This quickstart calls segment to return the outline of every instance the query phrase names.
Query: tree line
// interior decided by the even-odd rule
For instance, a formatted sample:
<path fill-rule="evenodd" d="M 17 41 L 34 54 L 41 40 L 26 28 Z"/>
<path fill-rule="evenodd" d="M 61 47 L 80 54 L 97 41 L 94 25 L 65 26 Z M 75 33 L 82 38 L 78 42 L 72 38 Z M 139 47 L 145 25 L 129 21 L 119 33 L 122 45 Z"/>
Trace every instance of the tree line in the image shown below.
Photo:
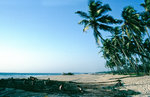
<path fill-rule="evenodd" d="M 100 51 L 103 55 L 104 59 L 106 59 L 106 67 L 110 68 L 112 72 L 116 72 L 122 74 L 136 73 L 138 75 L 141 71 L 145 74 L 149 74 L 150 72 L 150 0 L 143 0 L 145 1 L 141 5 L 145 10 L 141 12 L 139 12 L 136 10 L 131 6 L 124 7 L 122 13 L 121 12 L 122 20 L 118 19 L 116 19 L 107 13 L 112 10 L 111 9 L 109 5 L 110 4 L 103 4 L 101 1 L 97 0 L 90 0 L 88 6 L 88 11 L 87 13 L 82 11 L 78 11 L 75 13 L 79 15 L 84 19 L 79 22 L 79 24 L 85 25 L 84 26 L 83 32 L 87 31 L 90 27 L 93 31 L 93 32 L 97 45 L 100 47 Z M 103 37 L 101 33 L 102 30 L 108 32 L 110 32 L 111 36 L 104 38 Z"/>

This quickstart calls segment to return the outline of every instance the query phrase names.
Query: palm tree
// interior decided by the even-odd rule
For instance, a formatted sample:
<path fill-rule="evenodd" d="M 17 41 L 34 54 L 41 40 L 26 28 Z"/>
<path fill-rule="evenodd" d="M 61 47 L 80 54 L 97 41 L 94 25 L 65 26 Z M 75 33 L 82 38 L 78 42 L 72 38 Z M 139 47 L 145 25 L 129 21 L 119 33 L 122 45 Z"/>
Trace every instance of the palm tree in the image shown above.
<path fill-rule="evenodd" d="M 125 73 L 128 73 L 127 67 L 129 67 L 126 65 L 129 65 L 132 69 L 134 71 L 138 74 L 138 67 L 137 69 L 138 65 L 133 61 L 134 57 L 133 59 L 134 53 L 132 52 L 132 48 L 133 50 L 135 46 L 133 46 L 132 42 L 127 38 L 129 37 L 123 36 L 121 35 L 122 29 L 121 31 L 120 27 L 115 27 L 114 29 L 114 33 L 112 34 L 111 41 L 112 43 L 110 44 L 114 46 L 113 47 L 117 50 L 115 50 L 115 56 L 117 57 L 115 57 L 121 65 L 121 66 L 124 70 Z M 126 63 L 129 62 L 129 64 Z"/>
<path fill-rule="evenodd" d="M 143 1 L 145 2 L 140 5 L 142 6 L 146 9 L 145 10 L 150 12 L 150 0 L 145 0 Z"/>
<path fill-rule="evenodd" d="M 124 65 L 126 65 L 125 60 L 128 60 L 130 64 L 130 66 L 131 64 L 133 68 L 134 66 L 134 65 L 131 61 L 129 57 L 130 55 L 131 57 L 131 55 L 126 48 L 127 48 L 127 43 L 129 42 L 128 38 L 127 38 L 123 36 L 124 39 L 122 39 L 121 35 L 121 31 L 120 27 L 115 27 L 114 29 L 114 33 L 113 33 L 111 38 L 113 47 L 116 47 L 114 48 L 118 50 L 114 51 L 116 52 L 115 56 L 116 56 L 120 64 L 122 64 L 122 66 L 127 74 L 127 70 L 126 67 L 128 67 Z M 135 70 L 134 67 L 133 69 Z"/>
<path fill-rule="evenodd" d="M 145 0 L 143 1 L 145 2 L 140 5 L 143 6 L 145 10 L 145 11 L 141 13 L 141 16 L 143 21 L 148 28 L 150 28 L 150 0 Z M 148 37 L 150 41 L 150 36 L 146 27 Z"/>
<path fill-rule="evenodd" d="M 90 0 L 88 7 L 89 7 L 88 13 L 81 11 L 77 11 L 76 14 L 78 14 L 82 17 L 85 18 L 79 22 L 79 24 L 83 24 L 84 26 L 83 32 L 84 32 L 91 27 L 93 30 L 95 39 L 97 44 L 99 44 L 99 38 L 100 38 L 102 42 L 106 40 L 102 37 L 102 34 L 98 31 L 101 30 L 112 32 L 113 31 L 113 27 L 112 27 L 107 24 L 115 24 L 123 22 L 120 20 L 115 19 L 111 16 L 107 14 L 105 14 L 109 11 L 111 11 L 111 9 L 109 5 L 108 4 L 104 4 L 103 6 L 102 2 L 93 0 Z"/>
<path fill-rule="evenodd" d="M 145 65 L 144 63 L 149 64 L 150 62 L 150 50 L 149 52 L 150 46 L 150 42 L 144 37 L 146 32 L 146 25 L 148 28 L 148 22 L 150 19 L 146 20 L 142 19 L 147 17 L 142 17 L 133 7 L 129 6 L 123 9 L 122 16 L 124 21 L 122 26 L 113 28 L 111 25 L 114 24 L 118 24 L 123 22 L 120 20 L 115 19 L 111 16 L 105 13 L 112 10 L 111 9 L 108 4 L 104 4 L 104 6 L 101 1 L 90 0 L 88 7 L 89 8 L 87 13 L 82 11 L 77 11 L 76 14 L 78 14 L 84 19 L 79 22 L 79 24 L 85 25 L 84 26 L 83 32 L 87 31 L 90 28 L 92 28 L 96 42 L 99 46 L 100 41 L 98 40 L 100 39 L 102 43 L 101 51 L 103 55 L 106 60 L 106 66 L 112 70 L 113 71 L 117 70 L 120 73 L 128 73 L 128 71 L 135 72 L 139 75 L 139 70 L 145 69 L 143 70 L 147 72 L 149 72 L 150 67 L 149 65 Z M 102 30 L 110 32 L 111 32 L 111 38 L 108 38 L 104 39 L 100 31 Z M 146 4 L 145 2 L 146 9 L 149 9 L 149 5 L 148 0 L 145 0 Z M 143 69 L 138 69 L 141 67 Z"/>
<path fill-rule="evenodd" d="M 124 20 L 124 24 L 122 26 L 123 33 L 124 31 L 126 36 L 127 35 L 129 39 L 129 43 L 128 44 L 130 45 L 128 49 L 129 53 L 131 53 L 130 59 L 131 57 L 132 63 L 136 64 L 135 65 L 137 71 L 139 66 L 138 64 L 137 66 L 138 61 L 140 60 L 139 64 L 140 63 L 143 63 L 143 67 L 146 71 L 145 66 L 146 68 L 144 61 L 141 60 L 144 60 L 146 57 L 146 60 L 150 60 L 150 55 L 148 51 L 147 52 L 145 45 L 147 44 L 143 45 L 145 38 L 144 38 L 146 31 L 149 38 L 149 33 L 147 31 L 146 26 L 145 28 L 146 23 L 144 19 L 141 20 L 140 14 L 138 13 L 137 12 L 133 7 L 129 6 L 128 6 L 126 7 L 125 7 L 122 13 L 122 16 Z M 132 48 L 130 47 L 131 45 L 132 47 Z M 141 17 L 144 18 L 146 17 Z M 133 48 L 134 45 L 134 50 Z"/>
<path fill-rule="evenodd" d="M 120 74 L 121 72 L 121 67 L 122 63 L 121 65 L 116 56 L 116 54 L 117 52 L 115 48 L 114 49 L 111 43 L 111 39 L 106 39 L 103 43 L 103 47 L 101 47 L 101 51 L 99 51 L 103 53 L 104 60 L 105 58 L 106 60 L 106 66 L 110 68 L 112 68 L 116 67 L 116 69 Z"/>
<path fill-rule="evenodd" d="M 130 6 L 129 6 L 125 8 L 124 9 L 122 13 L 122 16 L 124 20 L 124 24 L 122 26 L 122 31 L 125 32 L 125 33 L 131 41 L 133 41 L 136 45 L 138 49 L 140 54 L 143 55 L 143 54 L 147 55 L 147 54 L 144 49 L 143 46 L 143 42 L 142 44 L 143 40 L 143 36 L 145 35 L 146 30 L 144 26 L 144 22 L 143 24 L 142 20 L 139 19 L 140 16 L 134 8 Z M 150 56 L 146 56 L 149 58 L 150 58 Z"/>
<path fill-rule="evenodd" d="M 111 60 L 110 60 L 106 61 L 106 63 L 105 67 L 109 68 L 110 69 L 111 69 L 112 72 L 115 73 L 115 66 L 116 66 L 114 62 Z"/>
<path fill-rule="evenodd" d="M 142 38 L 141 36 L 143 35 L 141 34 L 144 34 L 146 30 L 145 30 L 143 22 L 139 19 L 140 16 L 134 8 L 130 6 L 128 6 L 124 8 L 122 14 L 122 16 L 124 20 L 124 24 L 122 25 L 122 29 L 128 36 L 130 38 L 134 36 L 134 37 L 137 36 L 141 37 Z"/>

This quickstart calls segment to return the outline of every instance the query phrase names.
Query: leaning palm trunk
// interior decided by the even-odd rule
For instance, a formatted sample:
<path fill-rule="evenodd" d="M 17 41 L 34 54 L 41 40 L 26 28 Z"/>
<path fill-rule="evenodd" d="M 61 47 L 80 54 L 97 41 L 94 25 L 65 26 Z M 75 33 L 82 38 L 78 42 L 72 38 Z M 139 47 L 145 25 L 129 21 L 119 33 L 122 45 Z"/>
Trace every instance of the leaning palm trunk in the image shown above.
<path fill-rule="evenodd" d="M 148 71 L 146 67 L 147 67 L 143 58 L 142 57 L 140 58 L 142 63 L 143 63 L 144 73 L 147 74 L 148 74 Z"/>
<path fill-rule="evenodd" d="M 134 67 L 137 75 L 139 75 L 139 71 L 138 66 L 136 63 L 133 62 L 135 61 L 133 57 L 131 56 L 132 63 L 133 63 L 135 67 Z"/>
<path fill-rule="evenodd" d="M 146 58 L 141 57 L 141 61 L 142 61 L 145 68 L 145 70 L 144 68 L 145 74 L 149 74 L 150 71 L 149 70 L 150 61 L 145 59 Z"/>
<path fill-rule="evenodd" d="M 115 59 L 114 61 L 114 59 L 111 55 L 111 57 L 117 68 L 117 72 L 118 70 L 121 75 L 121 70 L 118 64 L 117 65 L 118 61 L 117 63 Z"/>
<path fill-rule="evenodd" d="M 139 51 L 141 51 L 146 54 L 144 50 L 137 40 L 133 34 L 133 38 L 138 47 Z"/>
<path fill-rule="evenodd" d="M 93 30 L 94 28 L 94 34 L 95 34 L 100 37 L 100 38 L 104 43 L 105 40 L 99 32 L 95 26 L 94 26 Z M 96 38 L 96 37 L 95 36 L 95 38 Z"/>
<path fill-rule="evenodd" d="M 119 44 L 120 48 L 124 55 L 128 60 L 129 62 L 132 66 L 134 71 L 136 71 L 135 64 L 132 63 L 130 59 L 125 52 L 124 49 L 122 49 L 121 45 L 119 41 L 120 40 L 117 40 L 118 44 Z M 123 43 L 123 42 L 122 41 L 122 43 Z"/>
<path fill-rule="evenodd" d="M 147 27 L 145 27 L 146 31 L 149 41 L 150 43 L 150 36 L 148 32 Z"/>
<path fill-rule="evenodd" d="M 139 44 L 139 43 L 133 34 L 133 37 L 138 47 L 140 48 L 139 51 L 141 50 L 144 56 L 145 54 L 148 58 L 149 56 L 147 52 L 145 52 L 145 50 L 142 44 Z M 149 59 L 150 61 L 150 58 Z"/>
<path fill-rule="evenodd" d="M 131 60 L 127 55 L 123 49 L 121 49 L 124 55 L 125 55 L 129 62 L 132 66 L 134 71 L 136 71 L 135 64 L 133 64 Z"/>
<path fill-rule="evenodd" d="M 123 54 L 127 59 L 131 65 L 134 71 L 135 73 L 136 71 L 135 64 L 133 64 L 131 60 L 127 55 L 124 50 L 124 48 L 123 50 L 120 43 L 117 39 L 117 41 L 119 45 L 119 47 L 123 53 Z M 111 44 L 111 46 L 115 48 L 115 49 L 119 49 L 118 48 Z M 123 43 L 123 42 L 122 41 L 122 43 Z"/>
<path fill-rule="evenodd" d="M 128 74 L 127 73 L 127 72 L 126 68 L 125 68 L 120 60 L 117 55 L 115 55 L 118 61 L 121 65 L 125 71 L 124 73 Z"/>
<path fill-rule="evenodd" d="M 138 44 L 144 54 L 148 57 L 149 57 L 149 55 L 146 51 L 145 53 L 145 50 L 142 44 L 139 44 L 135 37 L 134 36 L 134 40 L 136 40 L 137 46 Z M 145 74 L 147 74 L 149 71 L 146 70 L 146 67 L 144 62 L 143 61 L 143 66 Z M 149 58 L 148 60 L 150 60 Z"/>

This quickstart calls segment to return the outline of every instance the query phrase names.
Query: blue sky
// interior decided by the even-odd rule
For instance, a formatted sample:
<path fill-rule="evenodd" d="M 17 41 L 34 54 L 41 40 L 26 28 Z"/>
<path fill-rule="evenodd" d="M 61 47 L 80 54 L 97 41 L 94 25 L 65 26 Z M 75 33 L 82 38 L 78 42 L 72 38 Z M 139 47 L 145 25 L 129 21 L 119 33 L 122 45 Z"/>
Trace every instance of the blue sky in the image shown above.
<path fill-rule="evenodd" d="M 109 70 L 105 68 L 105 61 L 102 57 L 102 55 L 97 53 L 101 50 L 96 46 L 96 44 L 91 30 L 87 31 L 88 33 L 82 33 L 83 26 L 77 24 L 82 18 L 74 13 L 79 10 L 87 11 L 87 6 L 88 0 L 0 0 L 0 72 L 95 72 Z M 138 10 L 144 10 L 139 6 L 144 0 L 102 0 L 106 3 L 109 3 L 113 11 L 109 13 L 116 18 L 121 18 L 121 12 L 125 6 L 130 5 L 134 6 Z M 108 35 L 108 34 L 102 31 L 104 37 Z"/>

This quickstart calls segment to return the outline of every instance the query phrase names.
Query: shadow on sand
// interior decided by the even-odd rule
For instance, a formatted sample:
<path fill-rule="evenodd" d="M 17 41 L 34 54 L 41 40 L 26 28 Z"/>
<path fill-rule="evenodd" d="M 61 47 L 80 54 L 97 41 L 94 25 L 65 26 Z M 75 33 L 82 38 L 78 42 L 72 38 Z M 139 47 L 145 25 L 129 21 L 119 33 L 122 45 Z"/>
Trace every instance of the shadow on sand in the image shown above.
<path fill-rule="evenodd" d="M 130 97 L 130 95 L 137 95 L 141 93 L 137 92 L 136 92 L 132 90 L 121 90 L 113 84 L 97 83 L 96 82 L 92 83 L 78 83 L 66 81 L 56 81 L 48 79 L 46 80 L 41 80 L 34 77 L 31 77 L 27 79 L 15 79 L 11 78 L 7 79 L 1 79 L 0 82 L 0 97 L 14 97 L 15 94 L 15 97 L 24 97 L 24 95 L 28 96 L 43 97 L 51 97 L 53 96 L 48 96 L 54 94 L 67 97 L 67 96 L 70 97 L 102 97 L 106 96 L 115 97 Z M 43 94 L 43 92 L 45 96 L 42 96 Z M 29 90 L 30 92 L 30 93 L 28 92 Z M 37 94 L 38 96 L 36 96 Z M 41 96 L 39 96 L 40 94 Z"/>

